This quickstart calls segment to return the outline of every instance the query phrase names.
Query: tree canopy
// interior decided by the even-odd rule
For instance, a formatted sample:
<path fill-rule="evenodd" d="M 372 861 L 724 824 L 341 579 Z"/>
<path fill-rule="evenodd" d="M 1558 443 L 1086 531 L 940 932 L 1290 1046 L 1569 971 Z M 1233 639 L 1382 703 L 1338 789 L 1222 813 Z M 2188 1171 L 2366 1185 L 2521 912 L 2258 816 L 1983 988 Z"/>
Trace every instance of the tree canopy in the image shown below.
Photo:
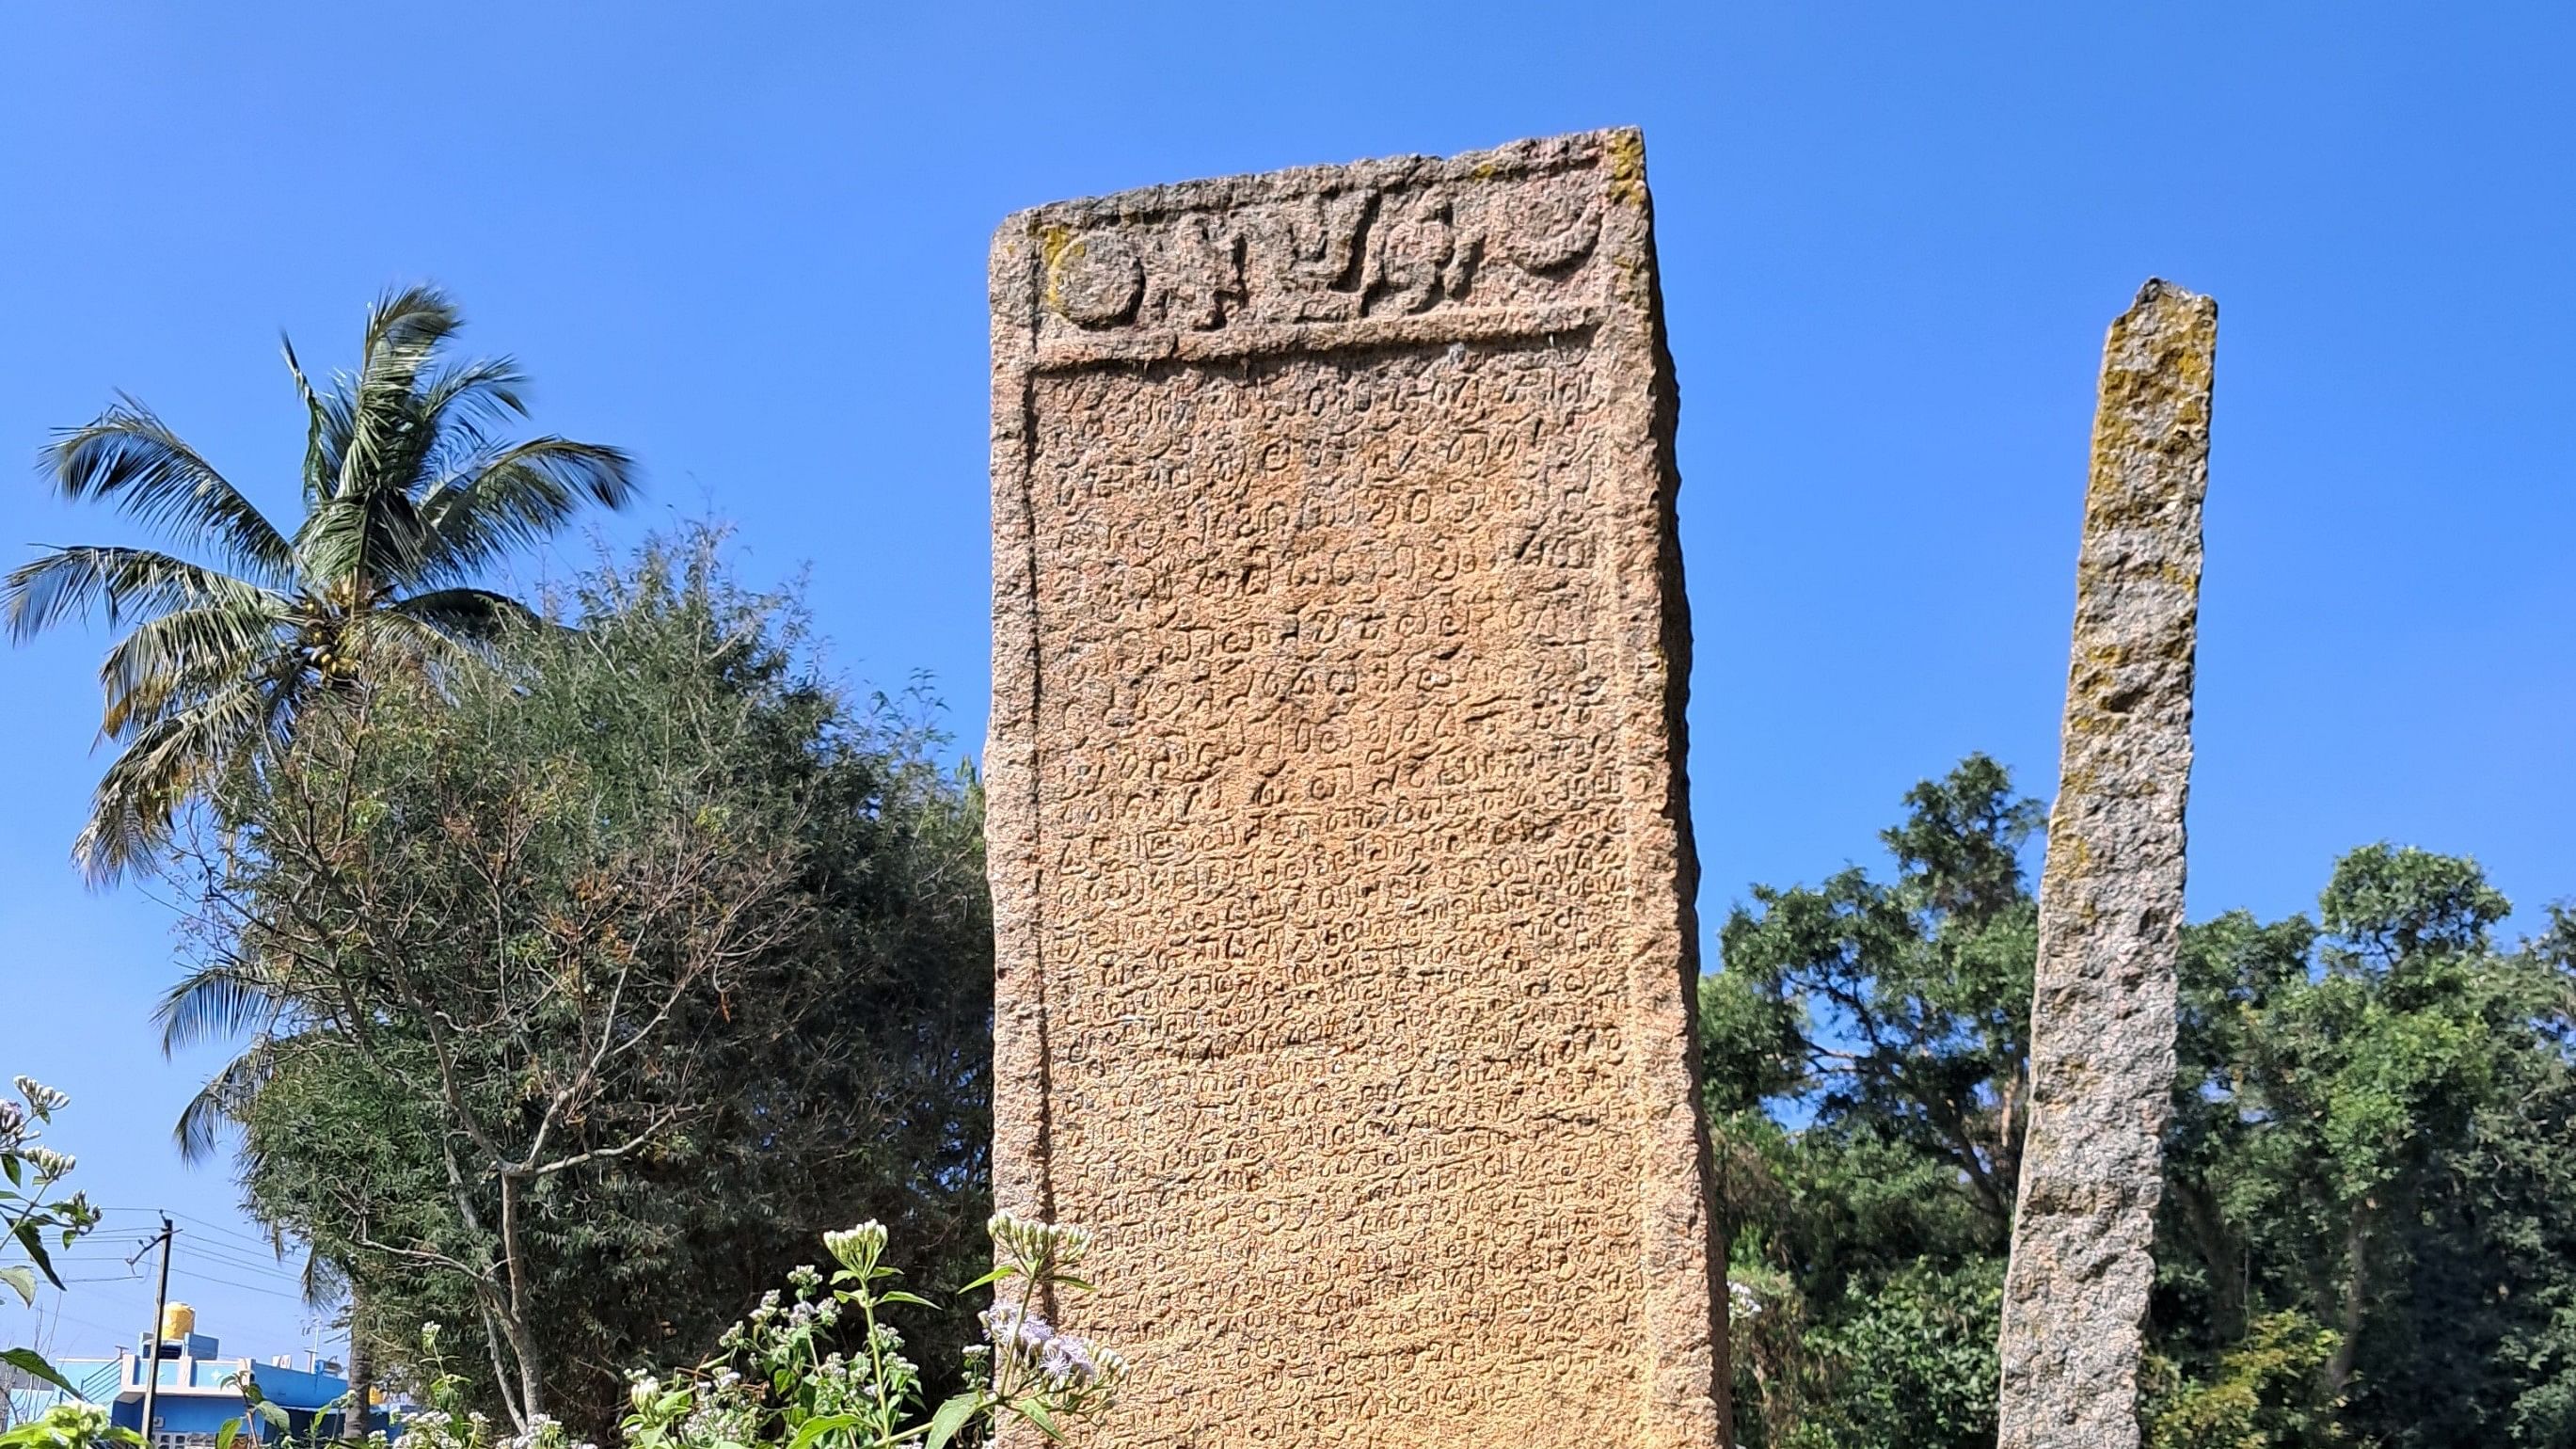
<path fill-rule="evenodd" d="M 519 626 L 496 639 L 493 667 L 381 685 L 320 710 L 268 768 L 230 781 L 198 846 L 197 962 L 168 1007 L 187 1032 L 242 1033 L 255 1088 L 233 1098 L 248 1208 L 325 1252 L 350 1276 L 376 1344 L 399 1360 L 425 1321 L 480 1325 L 492 1401 L 523 1422 L 542 1412 L 596 1430 L 615 1418 L 627 1369 L 701 1351 L 828 1228 L 871 1213 L 895 1228 L 926 1283 L 980 1272 L 986 1174 L 990 949 L 974 781 L 936 768 L 926 718 L 891 699 L 860 707 L 812 670 L 794 600 L 732 585 L 703 534 L 589 575 L 557 624 Z"/>
<path fill-rule="evenodd" d="M 2492 938 L 2511 908 L 2471 860 L 2376 844 L 2336 862 L 2315 914 L 2265 924 L 2240 911 L 2185 928 L 2179 964 L 2182 1004 L 2143 1422 L 2158 1449 L 2349 1445 L 2564 1445 L 2576 1436 L 2576 926 L 2560 911 L 2540 938 L 2509 949 Z M 1885 880 L 1851 867 L 1810 889 L 1756 887 L 1723 927 L 1724 965 L 1702 985 L 1704 1085 L 1722 1169 L 1720 1219 L 1738 1289 L 1734 1386 L 1743 1441 L 1766 1446 L 1991 1445 L 1997 1308 L 2020 1152 L 2036 913 L 2020 858 L 2043 814 L 1991 759 L 1975 756 L 1908 793 L 1906 819 L 1880 836 L 1895 865 Z"/>
<path fill-rule="evenodd" d="M 456 304 L 434 287 L 390 291 L 369 310 L 357 369 L 316 388 L 287 344 L 284 359 L 305 411 L 300 524 L 285 532 L 145 404 L 126 396 L 89 423 L 63 431 L 44 452 L 43 468 L 65 499 L 105 501 L 210 562 L 147 547 L 84 545 L 51 548 L 8 574 L 0 604 L 17 641 L 91 611 L 124 634 L 103 661 L 101 737 L 118 745 L 74 854 L 95 879 L 121 875 L 167 840 L 174 815 L 229 771 L 258 767 L 288 737 L 311 701 L 365 679 L 456 659 L 529 611 L 481 585 L 509 552 L 558 532 L 586 502 L 620 508 L 634 495 L 635 465 L 621 449 L 552 436 L 513 439 L 508 426 L 526 417 L 526 379 L 511 358 L 450 361 L 446 349 L 464 323 Z"/>

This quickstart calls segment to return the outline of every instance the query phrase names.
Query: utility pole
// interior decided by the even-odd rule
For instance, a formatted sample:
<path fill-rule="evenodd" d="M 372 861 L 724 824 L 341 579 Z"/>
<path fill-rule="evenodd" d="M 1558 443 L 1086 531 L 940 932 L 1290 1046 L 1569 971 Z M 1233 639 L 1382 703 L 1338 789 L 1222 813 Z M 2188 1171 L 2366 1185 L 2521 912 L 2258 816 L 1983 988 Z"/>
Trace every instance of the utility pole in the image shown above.
<path fill-rule="evenodd" d="M 166 1309 L 169 1273 L 175 1228 L 166 1212 L 162 1217 L 162 1229 L 157 1239 L 161 1254 L 155 1303 L 149 1334 L 150 1356 L 144 1367 L 145 1372 L 141 1430 L 146 1449 L 154 1445 L 154 1428 L 160 1372 L 163 1320 Z M 147 1242 L 142 1251 L 148 1251 L 153 1243 Z"/>

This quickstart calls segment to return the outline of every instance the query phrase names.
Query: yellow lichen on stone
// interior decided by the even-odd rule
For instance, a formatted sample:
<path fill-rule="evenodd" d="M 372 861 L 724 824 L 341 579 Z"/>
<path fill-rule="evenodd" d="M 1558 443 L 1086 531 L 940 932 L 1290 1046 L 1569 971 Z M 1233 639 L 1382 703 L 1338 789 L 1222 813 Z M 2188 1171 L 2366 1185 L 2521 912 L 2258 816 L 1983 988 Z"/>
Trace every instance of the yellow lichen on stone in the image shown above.
<path fill-rule="evenodd" d="M 1606 144 L 1608 162 L 1608 192 L 1612 201 L 1621 204 L 1643 207 L 1647 201 L 1642 133 L 1632 129 L 1613 132 Z"/>
<path fill-rule="evenodd" d="M 2070 831 L 2064 841 L 2064 873 L 2069 878 L 2077 878 L 2087 873 L 2091 860 L 2090 847 L 2083 837 Z"/>
<path fill-rule="evenodd" d="M 1079 259 L 1082 254 L 1082 243 L 1071 229 L 1059 224 L 1051 224 L 1041 231 L 1042 260 L 1045 272 L 1043 295 L 1045 302 L 1051 307 L 1062 310 L 1060 285 L 1063 267 L 1067 261 Z"/>

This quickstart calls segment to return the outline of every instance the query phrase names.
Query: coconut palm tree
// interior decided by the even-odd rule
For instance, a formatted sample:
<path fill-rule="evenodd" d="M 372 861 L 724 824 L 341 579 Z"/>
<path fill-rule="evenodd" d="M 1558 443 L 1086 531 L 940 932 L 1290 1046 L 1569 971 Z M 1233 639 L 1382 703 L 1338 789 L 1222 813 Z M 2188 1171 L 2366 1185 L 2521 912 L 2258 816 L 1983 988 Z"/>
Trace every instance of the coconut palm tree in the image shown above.
<path fill-rule="evenodd" d="M 387 670 L 442 666 L 467 658 L 526 607 L 475 582 L 506 553 L 558 533 L 585 501 L 618 508 L 634 495 L 637 470 L 623 450 L 548 436 L 512 441 L 506 432 L 525 415 L 523 375 L 509 358 L 449 362 L 443 347 L 462 325 L 456 306 L 434 287 L 388 292 L 370 309 L 359 369 L 317 389 L 286 345 L 286 363 L 308 413 L 300 525 L 284 533 L 147 407 L 126 396 L 88 425 L 63 431 L 44 452 L 40 468 L 66 498 L 104 500 L 212 563 L 150 548 L 84 545 L 54 548 L 8 574 L 0 603 L 10 635 L 21 642 L 64 619 L 97 612 L 112 630 L 134 625 L 104 658 L 101 738 L 119 745 L 73 853 L 94 881 L 112 880 L 167 842 L 176 813 L 228 769 L 257 768 L 317 698 L 358 689 Z"/>

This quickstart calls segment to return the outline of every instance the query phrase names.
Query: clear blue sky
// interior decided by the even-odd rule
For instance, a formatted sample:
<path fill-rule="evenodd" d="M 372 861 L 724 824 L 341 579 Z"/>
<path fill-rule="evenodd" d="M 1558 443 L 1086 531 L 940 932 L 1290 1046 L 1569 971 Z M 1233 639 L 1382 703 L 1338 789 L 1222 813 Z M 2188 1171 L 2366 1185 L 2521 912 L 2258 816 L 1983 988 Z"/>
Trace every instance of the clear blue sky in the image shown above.
<path fill-rule="evenodd" d="M 2524 910 L 2576 892 L 2576 570 L 2576 27 L 2576 6 L 2322 5 L 1215 5 L 1155 7 L 19 4 L 0 12 L 0 547 L 131 537 L 109 517 L 51 502 L 18 460 L 125 388 L 147 400 L 262 502 L 287 512 L 302 424 L 274 347 L 283 326 L 311 365 L 348 363 L 365 302 L 387 283 L 434 278 L 462 297 L 479 348 L 517 352 L 537 378 L 541 426 L 635 449 L 652 471 L 652 503 L 612 533 L 709 511 L 734 520 L 747 569 L 772 578 L 811 562 L 813 600 L 843 670 L 883 684 L 933 670 L 965 742 L 980 738 L 987 701 L 985 241 L 1006 211 L 1040 201 L 1186 177 L 1404 152 L 1445 152 L 1616 122 L 1645 127 L 1683 414 L 1683 525 L 1699 646 L 1691 764 L 1712 919 L 1752 881 L 1814 880 L 1874 846 L 1909 783 L 1984 748 L 2042 793 L 2051 783 L 2093 377 L 2103 328 L 2151 273 L 2215 294 L 2223 305 L 2190 855 L 2192 913 L 2306 908 L 2338 851 L 2381 837 L 2477 855 Z M 168 914 L 140 893 L 85 894 L 65 859 L 93 776 L 95 634 L 0 655 L 0 947 L 7 1059 L 77 1096 L 61 1136 L 97 1199 L 242 1231 L 225 1175 L 178 1168 L 165 1133 L 206 1061 L 161 1062 L 145 1016 L 170 971 Z M 184 1236 L 179 1287 L 232 1350 L 267 1355 L 302 1341 L 289 1288 L 242 1240 Z M 56 1347 L 90 1350 L 141 1325 L 149 1284 L 97 1283 L 72 1296 Z"/>

